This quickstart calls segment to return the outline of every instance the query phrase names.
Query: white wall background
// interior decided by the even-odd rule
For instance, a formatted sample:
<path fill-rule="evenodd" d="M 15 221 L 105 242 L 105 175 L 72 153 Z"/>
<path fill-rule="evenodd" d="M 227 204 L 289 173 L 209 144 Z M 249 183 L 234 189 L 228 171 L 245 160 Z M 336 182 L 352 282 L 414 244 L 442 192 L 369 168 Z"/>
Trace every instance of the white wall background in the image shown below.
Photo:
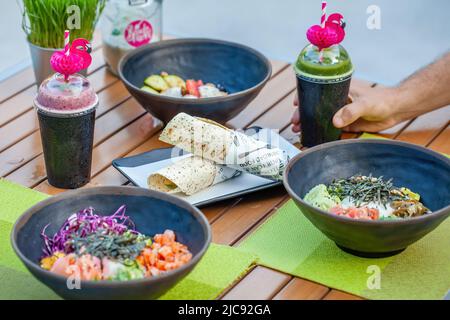
<path fill-rule="evenodd" d="M 418 68 L 430 62 L 450 48 L 450 0 L 329 0 L 329 12 L 340 11 L 347 22 L 347 37 L 343 43 L 351 55 L 356 69 L 356 76 L 386 84 L 394 84 Z M 256 48 L 271 58 L 292 62 L 306 42 L 305 32 L 310 25 L 319 23 L 320 17 L 320 0 L 164 0 L 164 32 L 183 37 L 212 37 L 240 42 Z M 0 18 L 0 79 L 8 74 L 29 63 L 28 49 L 20 25 L 20 12 L 15 0 L 0 0 L 1 5 Z M 378 5 L 381 10 L 381 30 L 369 30 L 365 24 L 369 16 L 366 12 L 368 5 Z"/>
<path fill-rule="evenodd" d="M 347 36 L 343 43 L 353 58 L 357 76 L 387 84 L 396 83 L 418 68 L 428 63 L 450 48 L 450 0 L 328 0 L 329 12 L 339 11 L 343 14 L 347 24 Z M 167 0 L 165 4 L 165 23 L 166 31 L 183 36 L 195 36 L 216 37 L 241 42 L 257 48 L 270 57 L 292 62 L 306 42 L 305 32 L 309 26 L 320 22 L 320 0 Z M 381 8 L 381 30 L 369 30 L 366 25 L 367 17 L 366 10 L 368 6 L 374 4 Z"/>

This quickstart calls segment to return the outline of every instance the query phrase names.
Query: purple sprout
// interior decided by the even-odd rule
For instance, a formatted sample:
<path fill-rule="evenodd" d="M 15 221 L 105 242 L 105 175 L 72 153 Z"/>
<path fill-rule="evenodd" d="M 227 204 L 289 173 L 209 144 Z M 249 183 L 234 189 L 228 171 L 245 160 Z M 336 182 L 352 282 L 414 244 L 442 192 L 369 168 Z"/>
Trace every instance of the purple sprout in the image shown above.
<path fill-rule="evenodd" d="M 63 252 L 67 254 L 72 253 L 74 250 L 70 241 L 75 236 L 80 237 L 84 237 L 100 229 L 104 230 L 105 234 L 122 234 L 127 231 L 137 233 L 134 222 L 129 218 L 131 217 L 125 215 L 126 210 L 126 206 L 122 205 L 113 215 L 105 216 L 98 215 L 94 213 L 94 208 L 89 207 L 71 215 L 63 224 L 59 230 L 51 238 L 46 234 L 46 230 L 50 224 L 46 225 L 41 232 L 41 236 L 44 242 L 43 252 L 45 257 L 53 255 L 56 252 Z"/>

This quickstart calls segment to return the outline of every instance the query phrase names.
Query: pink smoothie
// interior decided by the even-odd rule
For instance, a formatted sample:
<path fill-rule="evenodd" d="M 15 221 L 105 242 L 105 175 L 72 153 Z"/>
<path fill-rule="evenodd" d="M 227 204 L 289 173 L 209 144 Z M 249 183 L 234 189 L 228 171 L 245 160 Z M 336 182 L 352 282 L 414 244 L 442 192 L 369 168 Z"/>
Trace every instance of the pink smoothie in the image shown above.
<path fill-rule="evenodd" d="M 36 106 L 39 108 L 54 112 L 70 113 L 83 111 L 92 107 L 97 103 L 97 97 L 95 91 L 89 81 L 81 75 L 76 74 L 70 76 L 67 82 L 65 81 L 63 76 L 59 74 L 55 74 L 44 81 L 39 88 L 38 94 L 36 98 Z"/>

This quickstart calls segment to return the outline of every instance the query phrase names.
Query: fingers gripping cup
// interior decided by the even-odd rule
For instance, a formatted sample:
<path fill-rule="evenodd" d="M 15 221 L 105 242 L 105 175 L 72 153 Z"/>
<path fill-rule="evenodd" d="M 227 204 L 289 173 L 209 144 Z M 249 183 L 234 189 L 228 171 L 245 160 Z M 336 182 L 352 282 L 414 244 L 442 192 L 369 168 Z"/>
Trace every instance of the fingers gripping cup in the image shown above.
<path fill-rule="evenodd" d="M 333 126 L 332 119 L 335 113 L 347 103 L 353 67 L 351 60 L 346 50 L 339 44 L 345 37 L 343 18 L 340 14 L 332 14 L 325 21 L 325 14 L 326 2 L 322 3 L 322 24 L 313 26 L 307 31 L 307 38 L 311 43 L 302 50 L 294 66 L 297 79 L 297 87 L 299 99 L 301 128 L 301 141 L 303 146 L 310 147 L 323 143 L 339 139 L 341 131 Z"/>
<path fill-rule="evenodd" d="M 38 116 L 48 181 L 52 185 L 59 188 L 70 189 L 81 187 L 89 182 L 90 178 L 94 132 L 95 112 L 98 102 L 98 97 L 88 80 L 79 74 L 71 74 L 72 70 L 79 71 L 74 68 L 68 72 L 63 69 L 68 67 L 67 63 L 60 68 L 52 61 L 55 70 L 60 69 L 61 73 L 57 73 L 45 80 L 40 86 L 34 103 Z M 70 61 L 79 60 L 78 57 L 70 57 Z M 77 53 L 69 53 L 65 50 L 64 55 L 74 55 Z"/>

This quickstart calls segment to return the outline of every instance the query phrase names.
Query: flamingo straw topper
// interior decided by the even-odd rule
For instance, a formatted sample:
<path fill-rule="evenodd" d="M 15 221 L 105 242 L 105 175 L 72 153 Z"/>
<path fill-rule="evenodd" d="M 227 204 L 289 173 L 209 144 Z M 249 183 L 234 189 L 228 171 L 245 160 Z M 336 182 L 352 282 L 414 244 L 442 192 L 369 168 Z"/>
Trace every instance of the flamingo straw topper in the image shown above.
<path fill-rule="evenodd" d="M 340 13 L 334 13 L 330 15 L 327 20 L 326 13 L 327 1 L 322 1 L 322 9 L 321 24 L 311 26 L 307 31 L 307 37 L 310 43 L 318 47 L 320 51 L 333 45 L 338 44 L 344 40 L 345 34 L 344 27 L 345 29 L 345 23 L 343 17 Z"/>
<path fill-rule="evenodd" d="M 88 68 L 92 61 L 90 54 L 91 44 L 85 39 L 81 38 L 75 39 L 70 45 L 70 32 L 66 29 L 64 36 L 64 50 L 58 51 L 53 54 L 50 60 L 50 63 L 54 71 L 64 75 L 65 80 L 67 81 L 70 75 L 74 74 L 84 69 Z"/>

